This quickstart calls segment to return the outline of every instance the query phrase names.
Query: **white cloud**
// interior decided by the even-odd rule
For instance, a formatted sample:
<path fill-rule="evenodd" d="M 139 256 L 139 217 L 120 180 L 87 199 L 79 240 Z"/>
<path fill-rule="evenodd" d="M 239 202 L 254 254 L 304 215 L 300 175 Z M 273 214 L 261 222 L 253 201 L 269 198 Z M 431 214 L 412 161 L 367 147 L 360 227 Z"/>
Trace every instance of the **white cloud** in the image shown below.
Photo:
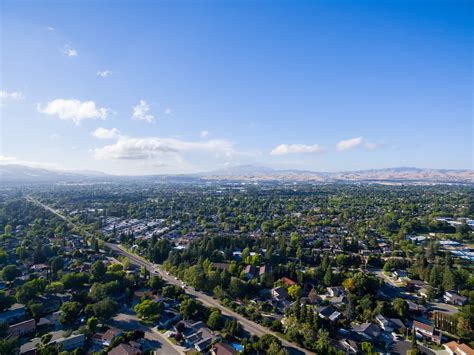
<path fill-rule="evenodd" d="M 56 116 L 62 120 L 71 120 L 78 126 L 83 120 L 92 119 L 105 119 L 110 111 L 108 108 L 96 106 L 95 102 L 91 101 L 86 101 L 82 102 L 76 99 L 57 99 L 47 103 L 44 107 L 40 104 L 37 105 L 37 110 L 42 113 L 47 115 Z"/>
<path fill-rule="evenodd" d="M 112 139 L 117 138 L 121 135 L 120 134 L 119 130 L 115 128 L 110 129 L 102 128 L 104 127 L 100 127 L 91 133 L 95 138 L 102 139 Z"/>
<path fill-rule="evenodd" d="M 208 137 L 210 133 L 206 130 L 204 130 L 200 132 L 200 137 L 202 138 L 206 138 Z"/>
<path fill-rule="evenodd" d="M 355 138 L 348 139 L 346 140 L 342 140 L 337 143 L 336 148 L 338 151 L 342 151 L 354 148 L 358 146 L 363 142 L 363 138 L 361 137 L 357 137 Z"/>
<path fill-rule="evenodd" d="M 366 149 L 373 150 L 379 147 L 379 144 L 372 142 L 366 142 L 364 145 Z"/>
<path fill-rule="evenodd" d="M 96 75 L 104 78 L 109 76 L 113 73 L 109 70 L 106 70 L 100 71 L 101 70 L 97 71 Z"/>
<path fill-rule="evenodd" d="M 52 134 L 48 137 L 52 140 L 58 140 L 62 137 L 60 136 L 62 135 L 55 133 Z"/>
<path fill-rule="evenodd" d="M 323 149 L 320 145 L 316 144 L 312 145 L 298 144 L 280 144 L 272 150 L 270 154 L 273 155 L 299 154 L 308 153 L 319 153 L 323 151 Z"/>
<path fill-rule="evenodd" d="M 75 49 L 68 46 L 65 46 L 61 51 L 63 54 L 69 57 L 74 57 L 78 56 L 78 51 Z"/>
<path fill-rule="evenodd" d="M 11 91 L 9 92 L 4 90 L 0 90 L 0 99 L 1 101 L 6 100 L 23 100 L 25 97 L 22 92 L 18 91 Z"/>
<path fill-rule="evenodd" d="M 50 31 L 55 31 L 55 28 L 51 26 L 46 26 L 46 29 Z"/>
<path fill-rule="evenodd" d="M 180 154 L 193 154 L 204 153 L 208 156 L 218 157 L 222 155 L 226 157 L 232 156 L 235 152 L 232 145 L 229 141 L 220 139 L 196 142 L 191 142 L 173 138 L 160 138 L 156 137 L 144 138 L 136 138 L 120 136 L 116 143 L 99 148 L 95 150 L 95 159 L 134 160 L 147 159 L 169 155 L 173 155 L 177 158 L 181 158 Z"/>
<path fill-rule="evenodd" d="M 170 108 L 166 108 L 164 112 L 167 116 L 168 115 L 172 113 L 172 109 Z"/>
<path fill-rule="evenodd" d="M 148 104 L 144 100 L 140 100 L 139 104 L 136 105 L 133 109 L 133 118 L 137 120 L 142 120 L 150 123 L 154 121 L 154 116 L 150 114 L 149 115 L 150 108 Z"/>

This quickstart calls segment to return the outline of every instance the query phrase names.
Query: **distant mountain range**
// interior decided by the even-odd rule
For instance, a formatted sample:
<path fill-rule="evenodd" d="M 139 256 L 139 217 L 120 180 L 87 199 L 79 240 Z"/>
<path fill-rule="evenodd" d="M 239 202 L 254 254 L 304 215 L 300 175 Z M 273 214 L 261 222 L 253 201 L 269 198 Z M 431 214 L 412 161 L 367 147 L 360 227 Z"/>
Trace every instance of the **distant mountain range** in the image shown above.
<path fill-rule="evenodd" d="M 299 170 L 278 170 L 266 167 L 261 167 L 249 165 L 236 166 L 211 172 L 192 174 L 129 176 L 110 175 L 93 171 L 63 171 L 29 167 L 27 166 L 9 164 L 11 165 L 0 165 L 0 183 L 54 183 L 132 181 L 185 181 L 189 182 L 196 181 L 239 181 L 256 182 L 260 181 L 293 182 L 360 182 L 394 184 L 419 184 L 452 183 L 474 184 L 474 170 L 426 169 L 407 167 L 354 171 L 332 172 L 319 172 Z"/>

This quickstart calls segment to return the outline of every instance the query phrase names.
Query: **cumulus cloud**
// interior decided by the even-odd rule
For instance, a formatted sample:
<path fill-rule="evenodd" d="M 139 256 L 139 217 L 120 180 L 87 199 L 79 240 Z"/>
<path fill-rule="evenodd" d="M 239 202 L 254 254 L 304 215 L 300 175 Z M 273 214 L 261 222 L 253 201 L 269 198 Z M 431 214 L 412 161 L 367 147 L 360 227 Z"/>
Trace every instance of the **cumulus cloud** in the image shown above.
<path fill-rule="evenodd" d="M 324 150 L 323 149 L 320 145 L 316 144 L 312 145 L 298 144 L 280 144 L 272 150 L 270 154 L 273 155 L 299 154 L 318 153 L 322 152 Z"/>
<path fill-rule="evenodd" d="M 62 120 L 71 120 L 78 126 L 83 120 L 92 119 L 105 119 L 110 111 L 108 108 L 96 106 L 95 102 L 91 101 L 86 101 L 82 102 L 76 99 L 56 99 L 49 102 L 45 105 L 37 104 L 37 110 L 41 113 L 57 117 Z"/>
<path fill-rule="evenodd" d="M 10 91 L 0 90 L 0 99 L 1 101 L 6 100 L 22 100 L 25 98 L 22 92 L 18 91 Z"/>
<path fill-rule="evenodd" d="M 91 133 L 95 138 L 102 139 L 112 139 L 117 138 L 120 136 L 120 132 L 117 128 L 108 129 L 101 127 L 100 127 Z"/>
<path fill-rule="evenodd" d="M 336 148 L 339 151 L 343 151 L 347 150 L 352 149 L 358 146 L 363 142 L 363 138 L 361 137 L 358 137 L 349 139 L 345 140 L 342 140 L 337 143 Z"/>
<path fill-rule="evenodd" d="M 168 115 L 172 113 L 172 109 L 170 108 L 166 108 L 164 112 L 167 116 Z"/>
<path fill-rule="evenodd" d="M 120 136 L 116 143 L 99 148 L 95 150 L 95 159 L 132 160 L 136 160 L 152 158 L 172 154 L 179 156 L 180 153 L 188 153 L 193 154 L 201 152 L 217 154 L 222 154 L 225 156 L 232 156 L 235 152 L 231 143 L 226 140 L 212 140 L 196 142 L 191 142 L 173 138 L 161 138 L 157 137 L 143 138 L 136 138 Z"/>
<path fill-rule="evenodd" d="M 145 100 L 140 100 L 140 101 L 133 109 L 133 118 L 137 120 L 142 120 L 150 123 L 154 121 L 154 116 L 150 114 L 149 115 L 150 108 L 148 104 L 147 104 Z"/>
<path fill-rule="evenodd" d="M 68 46 L 65 46 L 61 51 L 63 54 L 69 57 L 74 57 L 78 56 L 78 51 L 75 49 Z"/>
<path fill-rule="evenodd" d="M 204 130 L 200 132 L 200 137 L 203 138 L 207 138 L 209 135 L 210 134 L 209 131 L 205 130 Z"/>
<path fill-rule="evenodd" d="M 109 70 L 106 70 L 100 71 L 101 70 L 97 71 L 96 75 L 104 78 L 109 76 L 113 73 Z"/>

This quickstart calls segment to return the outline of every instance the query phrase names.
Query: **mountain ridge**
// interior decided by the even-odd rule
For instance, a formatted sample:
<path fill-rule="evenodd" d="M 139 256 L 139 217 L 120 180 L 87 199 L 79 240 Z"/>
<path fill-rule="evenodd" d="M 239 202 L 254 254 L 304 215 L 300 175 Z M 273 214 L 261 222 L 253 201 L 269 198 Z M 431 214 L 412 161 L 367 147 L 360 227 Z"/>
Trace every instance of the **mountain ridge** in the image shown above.
<path fill-rule="evenodd" d="M 186 179 L 195 179 L 207 181 L 277 181 L 318 182 L 336 182 L 340 181 L 355 182 L 402 182 L 411 183 L 415 182 L 438 183 L 463 183 L 474 184 L 474 170 L 468 169 L 427 169 L 412 167 L 403 167 L 333 172 L 320 172 L 307 170 L 287 169 L 275 169 L 268 167 L 249 165 L 234 166 L 209 172 L 190 174 L 158 174 L 134 176 L 112 175 L 97 171 L 66 171 L 41 168 L 36 168 L 18 164 L 0 165 L 0 183 L 66 182 L 81 181 L 126 181 L 159 179 L 167 181 Z"/>

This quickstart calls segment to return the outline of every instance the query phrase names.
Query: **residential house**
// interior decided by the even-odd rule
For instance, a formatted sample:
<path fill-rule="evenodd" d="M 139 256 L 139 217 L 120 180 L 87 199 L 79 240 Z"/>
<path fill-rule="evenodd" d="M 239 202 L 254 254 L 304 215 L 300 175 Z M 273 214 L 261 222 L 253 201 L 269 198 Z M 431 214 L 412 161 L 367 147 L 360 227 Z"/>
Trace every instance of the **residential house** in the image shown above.
<path fill-rule="evenodd" d="M 272 289 L 271 290 L 271 295 L 273 300 L 277 302 L 282 302 L 286 301 L 287 297 L 288 297 L 288 293 L 286 288 L 282 286 L 279 286 Z"/>
<path fill-rule="evenodd" d="M 138 343 L 132 342 L 128 343 L 123 343 L 118 345 L 108 352 L 108 355 L 142 355 L 143 353 L 138 346 Z"/>
<path fill-rule="evenodd" d="M 15 303 L 17 304 L 14 304 L 8 309 L 3 312 L 0 313 L 0 323 L 10 323 L 21 318 L 25 316 L 26 312 L 25 311 L 25 306 L 21 304 Z"/>
<path fill-rule="evenodd" d="M 51 332 L 52 338 L 48 344 L 58 344 L 65 351 L 70 351 L 77 348 L 81 348 L 84 346 L 85 338 L 84 334 L 71 334 L 65 338 L 65 333 L 62 331 Z M 39 346 L 41 342 L 41 338 L 33 338 L 30 342 L 23 344 L 20 348 L 20 355 L 35 355 Z"/>
<path fill-rule="evenodd" d="M 474 355 L 474 351 L 469 345 L 465 344 L 464 343 L 460 344 L 455 341 L 451 341 L 451 342 L 444 344 L 443 345 L 447 352 L 451 355 Z"/>
<path fill-rule="evenodd" d="M 233 347 L 228 344 L 224 343 L 217 343 L 213 345 L 210 352 L 211 355 L 235 355 L 238 353 Z"/>
<path fill-rule="evenodd" d="M 351 329 L 358 334 L 365 338 L 370 340 L 376 338 L 380 335 L 381 331 L 381 330 L 378 326 L 374 324 L 369 322 L 364 322 L 366 323 L 353 325 Z"/>
<path fill-rule="evenodd" d="M 420 235 L 418 236 L 407 236 L 407 238 L 406 239 L 411 242 L 418 245 L 418 244 L 422 244 L 427 241 L 428 238 L 425 236 Z"/>
<path fill-rule="evenodd" d="M 430 292 L 428 288 L 424 287 L 423 287 L 418 290 L 418 295 L 425 298 L 428 298 L 429 294 L 429 292 Z"/>
<path fill-rule="evenodd" d="M 344 296 L 337 296 L 339 297 L 334 297 L 330 299 L 329 298 L 329 303 L 336 308 L 340 308 L 344 305 L 347 304 L 347 298 Z"/>
<path fill-rule="evenodd" d="M 171 308 L 164 310 L 161 314 L 158 323 L 159 328 L 167 328 L 171 325 L 177 322 L 181 319 L 180 315 L 178 311 L 172 308 Z"/>
<path fill-rule="evenodd" d="M 467 298 L 464 296 L 458 294 L 457 292 L 453 291 L 446 291 L 443 296 L 443 298 L 445 301 L 447 303 L 459 306 L 462 306 L 466 304 L 467 302 Z"/>
<path fill-rule="evenodd" d="M 106 332 L 102 333 L 96 333 L 93 338 L 94 338 L 94 342 L 99 344 L 103 346 L 108 346 L 112 343 L 115 338 L 122 335 L 123 334 L 123 330 L 115 328 L 109 328 Z"/>
<path fill-rule="evenodd" d="M 389 319 L 382 315 L 383 314 L 379 314 L 375 317 L 375 321 L 381 329 L 388 332 L 392 332 L 393 330 L 393 328 L 391 326 Z"/>
<path fill-rule="evenodd" d="M 46 295 L 42 296 L 35 297 L 35 301 L 42 304 L 42 314 L 49 314 L 53 312 L 55 312 L 59 310 L 61 306 L 61 300 L 58 296 L 52 295 Z"/>
<path fill-rule="evenodd" d="M 440 332 L 433 326 L 415 320 L 414 322 L 413 320 L 413 331 L 424 338 L 429 340 L 438 344 L 441 344 L 442 336 Z"/>
<path fill-rule="evenodd" d="M 334 322 L 341 317 L 342 314 L 330 306 L 326 306 L 322 307 L 319 307 L 317 311 L 320 318 L 321 317 L 322 319 L 326 319 L 332 322 Z"/>
<path fill-rule="evenodd" d="M 329 297 L 334 297 L 341 296 L 345 294 L 344 288 L 342 287 L 327 287 L 326 289 Z"/>
<path fill-rule="evenodd" d="M 383 330 L 387 332 L 391 332 L 395 331 L 398 332 L 401 328 L 405 328 L 403 323 L 400 319 L 394 318 L 388 318 L 380 314 L 375 317 L 375 321 L 378 326 Z"/>
<path fill-rule="evenodd" d="M 427 312 L 427 310 L 425 306 L 417 304 L 411 301 L 407 300 L 406 301 L 406 302 L 409 308 L 409 315 L 418 314 L 423 314 Z"/>
<path fill-rule="evenodd" d="M 339 340 L 339 344 L 344 348 L 345 352 L 345 354 L 358 354 L 359 352 L 359 347 L 356 341 L 349 339 L 344 339 L 346 338 Z"/>
<path fill-rule="evenodd" d="M 281 280 L 282 282 L 288 286 L 292 286 L 297 284 L 296 282 L 286 277 L 282 277 Z"/>
<path fill-rule="evenodd" d="M 31 320 L 24 321 L 10 326 L 8 330 L 8 335 L 11 337 L 20 337 L 26 334 L 33 333 L 36 329 L 36 323 L 34 319 L 29 319 Z"/>
<path fill-rule="evenodd" d="M 54 330 L 59 330 L 61 326 L 60 321 L 60 319 L 61 311 L 57 311 L 45 316 L 45 317 L 40 318 L 37 324 L 37 327 L 47 328 L 51 328 Z"/>
<path fill-rule="evenodd" d="M 243 270 L 242 273 L 244 278 L 249 279 L 249 280 L 255 278 L 258 274 L 257 268 L 251 265 L 247 265 Z"/>
<path fill-rule="evenodd" d="M 259 277 L 264 276 L 272 272 L 272 267 L 269 265 L 262 265 L 264 266 L 260 266 L 258 273 Z"/>
<path fill-rule="evenodd" d="M 392 272 L 391 275 L 395 280 L 400 282 L 409 280 L 407 272 L 404 270 L 396 270 Z"/>
<path fill-rule="evenodd" d="M 203 352 L 212 345 L 216 341 L 220 340 L 220 336 L 212 332 L 209 328 L 205 327 L 204 323 L 200 321 L 199 322 L 191 323 L 187 321 L 180 322 L 184 325 L 184 331 L 182 332 L 184 340 L 187 346 L 195 348 L 198 352 Z"/>

